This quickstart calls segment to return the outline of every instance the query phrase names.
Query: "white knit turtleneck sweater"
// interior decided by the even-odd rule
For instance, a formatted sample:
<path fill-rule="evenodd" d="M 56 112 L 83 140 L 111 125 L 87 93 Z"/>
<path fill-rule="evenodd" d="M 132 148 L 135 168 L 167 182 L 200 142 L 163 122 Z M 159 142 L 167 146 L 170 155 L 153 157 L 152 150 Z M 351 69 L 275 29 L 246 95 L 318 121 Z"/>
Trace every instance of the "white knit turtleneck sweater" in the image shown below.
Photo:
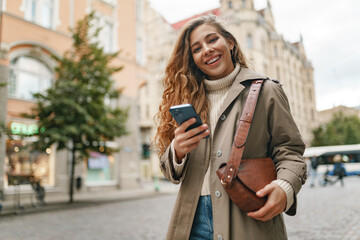
<path fill-rule="evenodd" d="M 222 104 L 231 86 L 234 81 L 240 70 L 240 66 L 241 65 L 237 64 L 234 70 L 228 75 L 223 78 L 215 80 L 210 80 L 204 79 L 204 83 L 207 93 L 207 97 L 210 103 L 208 115 L 208 123 L 210 130 L 211 136 L 213 136 L 214 131 L 217 121 L 219 117 L 219 111 Z M 202 196 L 211 194 L 210 187 L 210 163 L 205 175 L 201 193 Z"/>
<path fill-rule="evenodd" d="M 207 97 L 210 103 L 209 111 L 208 116 L 208 124 L 210 128 L 211 135 L 213 136 L 213 132 L 212 130 L 214 129 L 219 116 L 219 111 L 222 104 L 231 86 L 234 81 L 240 70 L 240 66 L 241 65 L 237 64 L 234 70 L 228 75 L 223 78 L 215 80 L 209 80 L 205 79 L 204 82 L 207 94 Z"/>

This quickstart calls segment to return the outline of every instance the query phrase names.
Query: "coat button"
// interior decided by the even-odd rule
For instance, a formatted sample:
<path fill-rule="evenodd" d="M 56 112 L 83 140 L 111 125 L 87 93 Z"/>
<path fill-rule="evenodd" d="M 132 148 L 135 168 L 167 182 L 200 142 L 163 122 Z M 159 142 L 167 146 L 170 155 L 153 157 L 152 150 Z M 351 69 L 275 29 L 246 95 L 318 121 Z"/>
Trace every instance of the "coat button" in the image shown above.
<path fill-rule="evenodd" d="M 215 190 L 215 195 L 217 198 L 221 197 L 221 192 L 217 190 L 216 192 Z"/>
<path fill-rule="evenodd" d="M 226 115 L 224 114 L 223 113 L 220 117 L 220 120 L 224 121 L 226 119 Z"/>
<path fill-rule="evenodd" d="M 222 156 L 222 154 L 221 150 L 219 150 L 218 149 L 217 154 L 218 157 Z"/>
<path fill-rule="evenodd" d="M 223 240 L 223 239 L 222 235 L 218 234 L 218 240 Z"/>

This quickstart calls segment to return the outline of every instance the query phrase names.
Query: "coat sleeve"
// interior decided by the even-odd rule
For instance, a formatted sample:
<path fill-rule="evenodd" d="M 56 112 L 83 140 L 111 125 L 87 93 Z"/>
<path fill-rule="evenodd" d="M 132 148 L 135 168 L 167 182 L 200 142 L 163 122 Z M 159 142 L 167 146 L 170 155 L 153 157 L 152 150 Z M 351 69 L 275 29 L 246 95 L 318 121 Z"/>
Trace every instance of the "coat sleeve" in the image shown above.
<path fill-rule="evenodd" d="M 188 157 L 184 158 L 185 164 L 181 174 L 178 177 L 175 170 L 173 152 L 171 146 L 173 145 L 169 145 L 165 152 L 160 157 L 160 168 L 165 177 L 172 182 L 176 184 L 178 184 L 182 182 L 186 174 L 188 167 Z"/>
<path fill-rule="evenodd" d="M 268 110 L 268 118 L 269 130 L 271 135 L 270 148 L 270 154 L 276 165 L 277 173 L 277 179 L 281 179 L 290 183 L 294 191 L 294 203 L 286 213 L 290 215 L 296 215 L 296 194 L 300 191 L 301 187 L 306 181 L 306 164 L 302 156 L 305 149 L 305 145 L 291 113 L 287 97 L 280 84 L 269 81 L 265 81 L 271 90 Z"/>

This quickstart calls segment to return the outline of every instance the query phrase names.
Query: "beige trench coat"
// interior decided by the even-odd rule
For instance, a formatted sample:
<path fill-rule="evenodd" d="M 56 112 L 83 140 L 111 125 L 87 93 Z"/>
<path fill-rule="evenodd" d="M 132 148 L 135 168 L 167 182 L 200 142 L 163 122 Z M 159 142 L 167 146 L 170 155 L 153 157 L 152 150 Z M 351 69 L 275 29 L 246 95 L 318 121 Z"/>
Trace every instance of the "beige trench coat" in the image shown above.
<path fill-rule="evenodd" d="M 183 172 L 181 176 L 176 176 L 172 162 L 172 156 L 170 146 L 160 158 L 160 167 L 165 177 L 176 184 L 181 184 L 169 226 L 167 240 L 185 240 L 189 237 L 204 177 L 208 167 L 210 167 L 210 185 L 213 213 L 214 240 L 259 240 L 272 239 L 276 240 L 287 239 L 286 231 L 281 214 L 266 222 L 258 221 L 249 217 L 230 201 L 215 172 L 220 166 L 228 161 L 234 136 L 237 129 L 238 121 L 246 99 L 252 79 L 266 79 L 266 77 L 259 75 L 251 70 L 242 67 L 220 109 L 219 118 L 216 123 L 212 139 L 203 139 L 197 148 L 190 152 Z M 278 179 L 287 180 L 292 186 L 295 193 L 294 203 L 287 213 L 293 216 L 296 212 L 296 196 L 306 179 L 306 165 L 302 157 L 305 146 L 298 130 L 291 115 L 287 98 L 280 84 L 270 80 L 265 80 L 260 93 L 253 121 L 245 147 L 243 158 L 258 158 L 270 156 L 276 165 Z"/>

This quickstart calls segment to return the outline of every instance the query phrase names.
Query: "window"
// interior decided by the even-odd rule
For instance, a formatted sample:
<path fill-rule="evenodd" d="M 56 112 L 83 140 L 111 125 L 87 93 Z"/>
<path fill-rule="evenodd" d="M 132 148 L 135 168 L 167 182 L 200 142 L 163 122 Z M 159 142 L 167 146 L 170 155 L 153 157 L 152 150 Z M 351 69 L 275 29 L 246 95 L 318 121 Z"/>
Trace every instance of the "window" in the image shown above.
<path fill-rule="evenodd" d="M 250 49 L 254 48 L 253 47 L 253 41 L 252 36 L 253 35 L 249 34 L 247 36 L 247 47 Z"/>
<path fill-rule="evenodd" d="M 166 65 L 166 59 L 163 57 L 161 57 L 159 61 L 159 68 L 161 69 L 165 69 Z"/>
<path fill-rule="evenodd" d="M 53 185 L 53 180 L 54 174 L 51 166 L 54 166 L 53 149 L 48 147 L 44 152 L 34 149 L 31 144 L 32 142 L 28 138 L 20 139 L 13 139 L 8 139 L 6 142 L 6 147 L 5 168 L 6 170 L 5 181 L 8 186 L 22 184 L 29 184 L 31 179 L 34 178 L 37 180 L 41 180 L 41 184 L 46 185 Z M 28 128 L 32 125 L 28 125 L 25 123 L 17 123 L 23 131 L 27 126 Z"/>
<path fill-rule="evenodd" d="M 150 108 L 149 104 L 146 104 L 146 114 L 145 114 L 147 119 L 151 118 L 150 117 Z"/>
<path fill-rule="evenodd" d="M 145 61 L 143 54 L 143 45 L 142 45 L 143 43 L 141 38 L 137 38 L 136 43 L 136 55 L 137 63 L 141 66 L 145 65 L 144 64 L 144 59 Z"/>
<path fill-rule="evenodd" d="M 150 148 L 150 144 L 146 143 L 143 143 L 142 146 L 142 159 L 150 159 L 150 153 L 151 155 Z"/>
<path fill-rule="evenodd" d="M 232 1 L 230 0 L 228 3 L 228 8 L 231 9 L 233 8 L 232 3 Z"/>
<path fill-rule="evenodd" d="M 26 100 L 33 100 L 33 93 L 41 92 L 51 87 L 54 78 L 53 74 L 50 70 L 45 64 L 38 60 L 34 58 L 26 56 L 21 56 L 11 61 L 10 69 L 9 84 L 8 92 L 10 97 Z"/>
<path fill-rule="evenodd" d="M 37 3 L 36 5 L 37 1 L 35 0 L 28 0 L 26 1 L 25 12 L 25 19 L 27 19 L 27 20 L 35 22 L 36 18 L 36 9 Z"/>
<path fill-rule="evenodd" d="M 107 54 L 108 53 L 112 52 L 113 48 L 113 27 L 112 23 L 106 21 L 104 24 L 100 34 L 100 41 L 104 48 L 104 50 Z"/>
<path fill-rule="evenodd" d="M 99 15 L 97 15 L 98 19 L 98 21 L 95 26 L 96 27 L 91 30 L 95 30 L 97 28 L 101 28 L 101 30 L 98 35 L 97 39 L 93 39 L 94 41 L 98 41 L 100 46 L 103 47 L 104 52 L 107 53 L 112 53 L 114 50 L 114 28 L 110 18 L 105 16 Z"/>
<path fill-rule="evenodd" d="M 242 7 L 245 7 L 246 5 L 246 0 L 242 0 Z"/>
<path fill-rule="evenodd" d="M 262 39 L 261 42 L 262 51 L 265 53 L 266 53 L 266 44 L 264 39 Z"/>
<path fill-rule="evenodd" d="M 115 6 L 116 5 L 116 1 L 114 0 L 101 0 L 104 2 L 111 5 Z"/>
<path fill-rule="evenodd" d="M 143 1 L 139 0 L 136 0 L 136 17 L 137 21 L 141 22 L 142 20 L 142 7 L 141 2 Z"/>
<path fill-rule="evenodd" d="M 43 0 L 42 9 L 42 14 L 41 25 L 47 28 L 52 28 L 53 24 L 53 12 L 54 4 L 53 0 Z"/>
<path fill-rule="evenodd" d="M 311 116 L 312 120 L 315 120 L 315 113 L 314 109 L 311 109 Z"/>
<path fill-rule="evenodd" d="M 25 0 L 25 3 L 23 9 L 26 21 L 27 20 L 33 22 L 42 26 L 50 29 L 54 28 L 54 20 L 55 0 Z"/>
<path fill-rule="evenodd" d="M 87 168 L 86 183 L 88 184 L 105 182 L 114 181 L 116 176 L 115 175 L 115 159 L 113 156 L 100 153 L 96 152 L 90 152 L 90 156 L 87 160 Z"/>
<path fill-rule="evenodd" d="M 276 46 L 274 46 L 274 57 L 277 58 L 278 56 L 278 51 Z"/>
<path fill-rule="evenodd" d="M 280 69 L 277 65 L 276 69 L 277 79 L 280 80 L 281 78 L 280 73 Z"/>

